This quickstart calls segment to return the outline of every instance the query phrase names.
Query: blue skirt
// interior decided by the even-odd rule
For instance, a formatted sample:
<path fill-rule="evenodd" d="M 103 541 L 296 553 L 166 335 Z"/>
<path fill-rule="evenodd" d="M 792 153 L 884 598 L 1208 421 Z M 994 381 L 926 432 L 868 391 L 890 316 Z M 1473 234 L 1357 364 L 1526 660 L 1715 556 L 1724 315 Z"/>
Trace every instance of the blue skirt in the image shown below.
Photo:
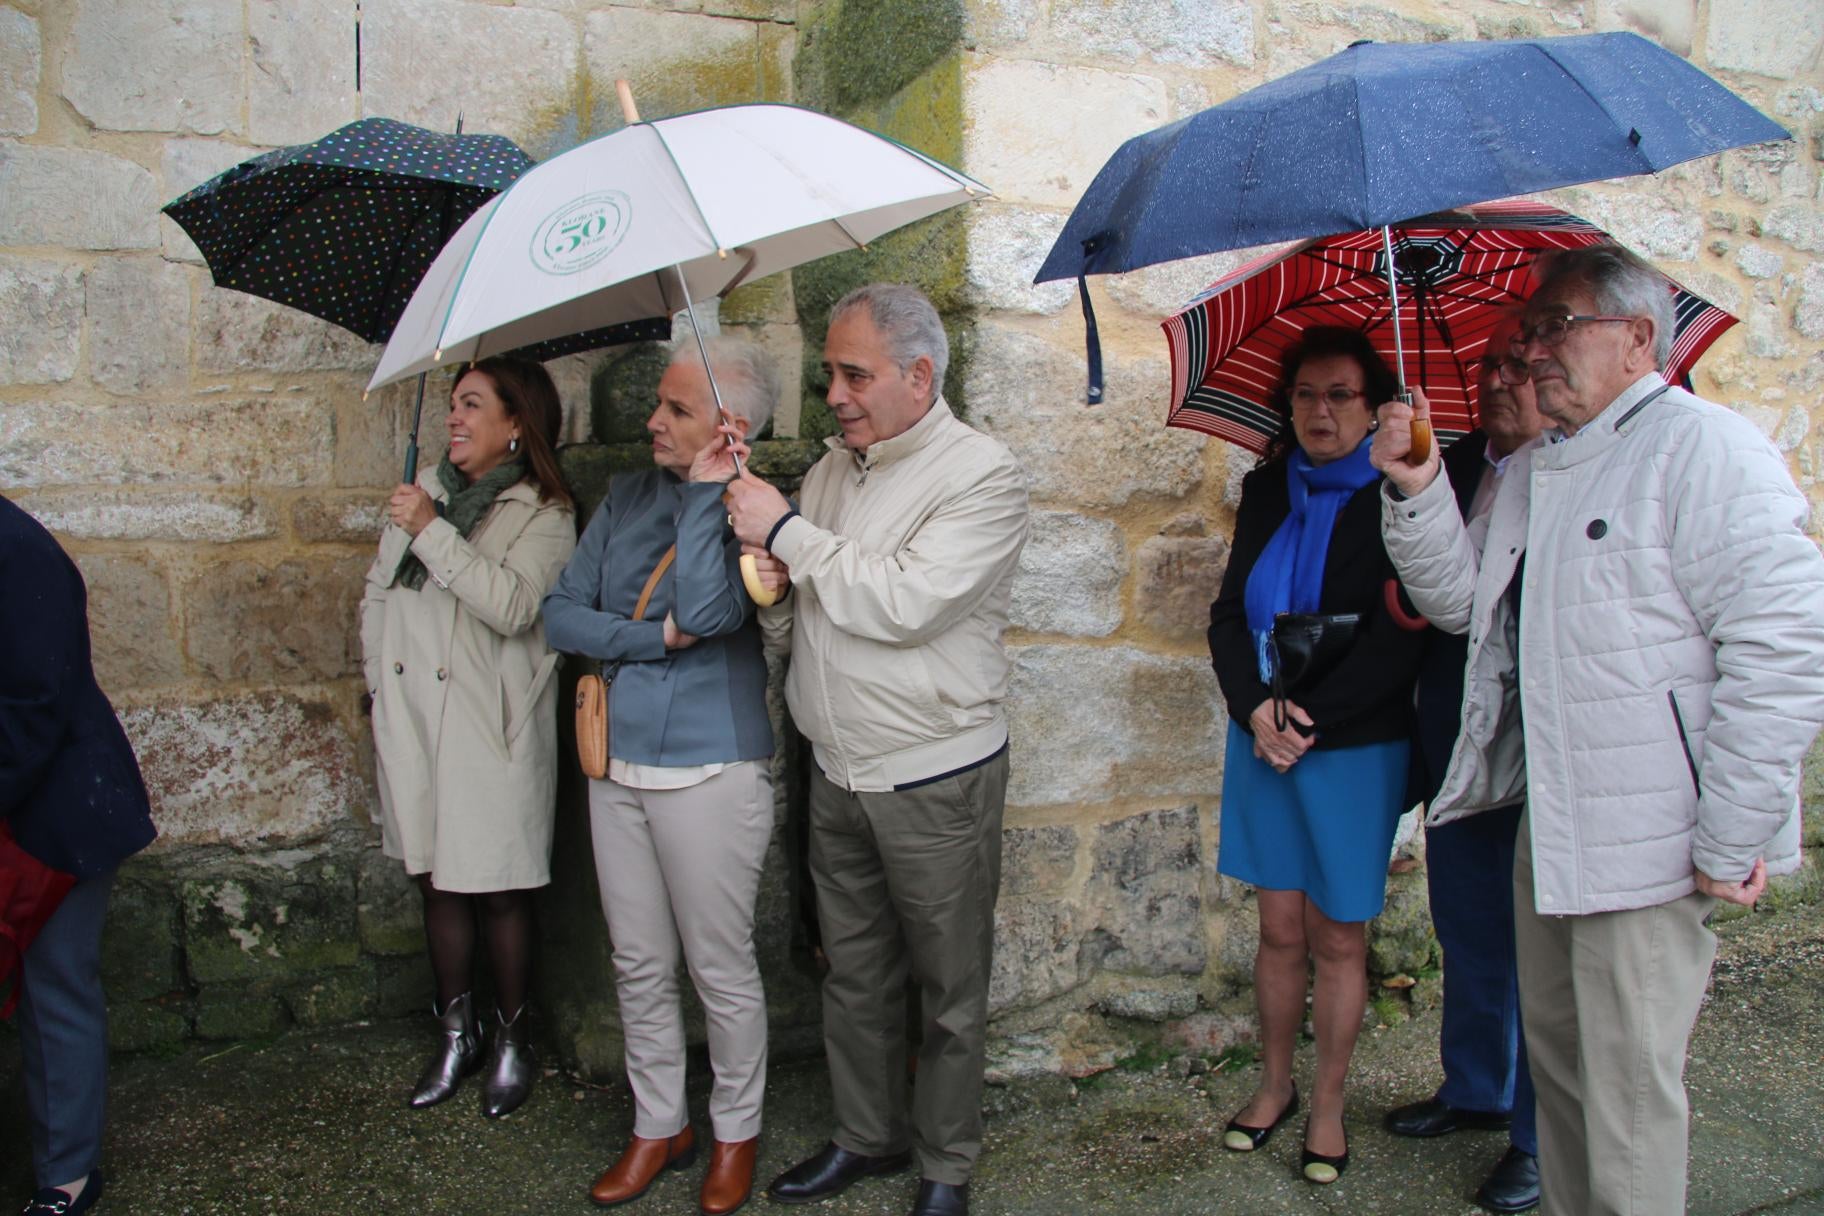
<path fill-rule="evenodd" d="M 1253 736 L 1231 721 L 1228 730 L 1219 829 L 1218 872 L 1263 889 L 1303 892 L 1324 915 L 1337 922 L 1367 921 L 1383 908 L 1392 841 L 1404 804 L 1410 745 L 1404 740 L 1332 750 L 1309 750 L 1284 775 L 1253 754 Z"/>

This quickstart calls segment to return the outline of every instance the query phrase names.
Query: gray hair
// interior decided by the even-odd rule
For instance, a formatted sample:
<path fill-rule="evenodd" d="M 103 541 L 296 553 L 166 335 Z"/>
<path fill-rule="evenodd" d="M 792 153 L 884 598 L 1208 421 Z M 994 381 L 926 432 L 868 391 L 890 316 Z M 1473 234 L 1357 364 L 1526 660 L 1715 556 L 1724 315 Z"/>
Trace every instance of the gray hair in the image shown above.
<path fill-rule="evenodd" d="M 949 359 L 948 339 L 937 311 L 922 291 L 910 284 L 872 283 L 851 290 L 836 303 L 831 312 L 830 323 L 832 327 L 850 313 L 865 308 L 869 318 L 884 339 L 889 355 L 903 372 L 908 372 L 919 356 L 928 357 L 932 363 L 933 400 L 940 394 Z"/>
<path fill-rule="evenodd" d="M 758 436 L 772 418 L 780 397 L 780 377 L 773 361 L 757 344 L 745 339 L 724 335 L 716 335 L 704 339 L 710 368 L 725 408 L 732 417 L 745 418 L 749 424 L 747 436 L 750 440 Z M 671 352 L 668 367 L 687 361 L 701 364 L 695 337 L 688 337 Z"/>
<path fill-rule="evenodd" d="M 1669 360 L 1675 327 L 1672 292 L 1665 276 L 1642 258 L 1618 244 L 1599 244 L 1551 254 L 1540 262 L 1540 291 L 1569 279 L 1587 286 L 1602 314 L 1646 318 L 1654 322 L 1654 366 L 1663 372 Z"/>

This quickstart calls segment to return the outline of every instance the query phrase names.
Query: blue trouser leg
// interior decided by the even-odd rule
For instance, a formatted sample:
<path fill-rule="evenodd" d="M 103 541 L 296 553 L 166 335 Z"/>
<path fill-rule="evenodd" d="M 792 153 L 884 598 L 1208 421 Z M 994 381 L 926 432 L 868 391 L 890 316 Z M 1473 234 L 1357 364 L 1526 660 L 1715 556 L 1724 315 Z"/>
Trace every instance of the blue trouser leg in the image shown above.
<path fill-rule="evenodd" d="M 75 884 L 24 954 L 18 1016 L 35 1176 L 40 1187 L 58 1186 L 86 1177 L 99 1162 L 104 1117 L 107 1063 L 106 1006 L 99 973 L 100 940 L 114 874 L 110 872 Z"/>
<path fill-rule="evenodd" d="M 1433 922 L 1444 956 L 1441 1056 L 1445 1079 L 1437 1097 L 1452 1107 L 1473 1111 L 1513 1112 L 1512 1142 L 1523 1151 L 1536 1154 L 1531 1083 L 1525 1065 L 1515 964 L 1512 871 L 1520 807 L 1484 812 L 1427 831 L 1427 873 Z"/>

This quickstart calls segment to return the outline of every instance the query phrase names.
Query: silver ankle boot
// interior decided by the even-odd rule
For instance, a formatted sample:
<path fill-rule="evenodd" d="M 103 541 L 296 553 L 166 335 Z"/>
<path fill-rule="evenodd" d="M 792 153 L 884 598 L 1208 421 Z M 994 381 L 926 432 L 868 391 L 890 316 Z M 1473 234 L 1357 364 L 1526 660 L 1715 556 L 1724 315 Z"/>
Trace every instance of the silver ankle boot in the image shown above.
<path fill-rule="evenodd" d="M 484 1117 L 498 1118 L 514 1110 L 526 1100 L 534 1080 L 534 1063 L 527 1040 L 526 1006 L 522 1004 L 511 1020 L 505 1019 L 496 1008 L 497 1022 L 482 1084 L 481 1106 Z"/>
<path fill-rule="evenodd" d="M 422 1073 L 409 1100 L 412 1108 L 424 1108 L 444 1101 L 455 1093 L 462 1078 L 475 1070 L 481 1064 L 482 1048 L 480 1032 L 473 1010 L 471 994 L 465 992 L 439 1011 L 433 1002 L 433 1013 L 440 1022 L 440 1045 Z"/>

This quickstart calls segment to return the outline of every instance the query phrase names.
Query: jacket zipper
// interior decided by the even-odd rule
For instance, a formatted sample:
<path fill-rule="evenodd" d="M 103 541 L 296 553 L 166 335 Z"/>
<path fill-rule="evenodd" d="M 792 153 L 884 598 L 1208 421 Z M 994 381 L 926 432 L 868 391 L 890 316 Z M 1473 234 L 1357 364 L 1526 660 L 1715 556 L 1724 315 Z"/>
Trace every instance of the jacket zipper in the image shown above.
<path fill-rule="evenodd" d="M 1698 772 L 1677 701 L 1674 690 L 1668 689 L 1666 695 L 1673 717 L 1695 792 L 1701 798 L 1701 789 Z"/>

